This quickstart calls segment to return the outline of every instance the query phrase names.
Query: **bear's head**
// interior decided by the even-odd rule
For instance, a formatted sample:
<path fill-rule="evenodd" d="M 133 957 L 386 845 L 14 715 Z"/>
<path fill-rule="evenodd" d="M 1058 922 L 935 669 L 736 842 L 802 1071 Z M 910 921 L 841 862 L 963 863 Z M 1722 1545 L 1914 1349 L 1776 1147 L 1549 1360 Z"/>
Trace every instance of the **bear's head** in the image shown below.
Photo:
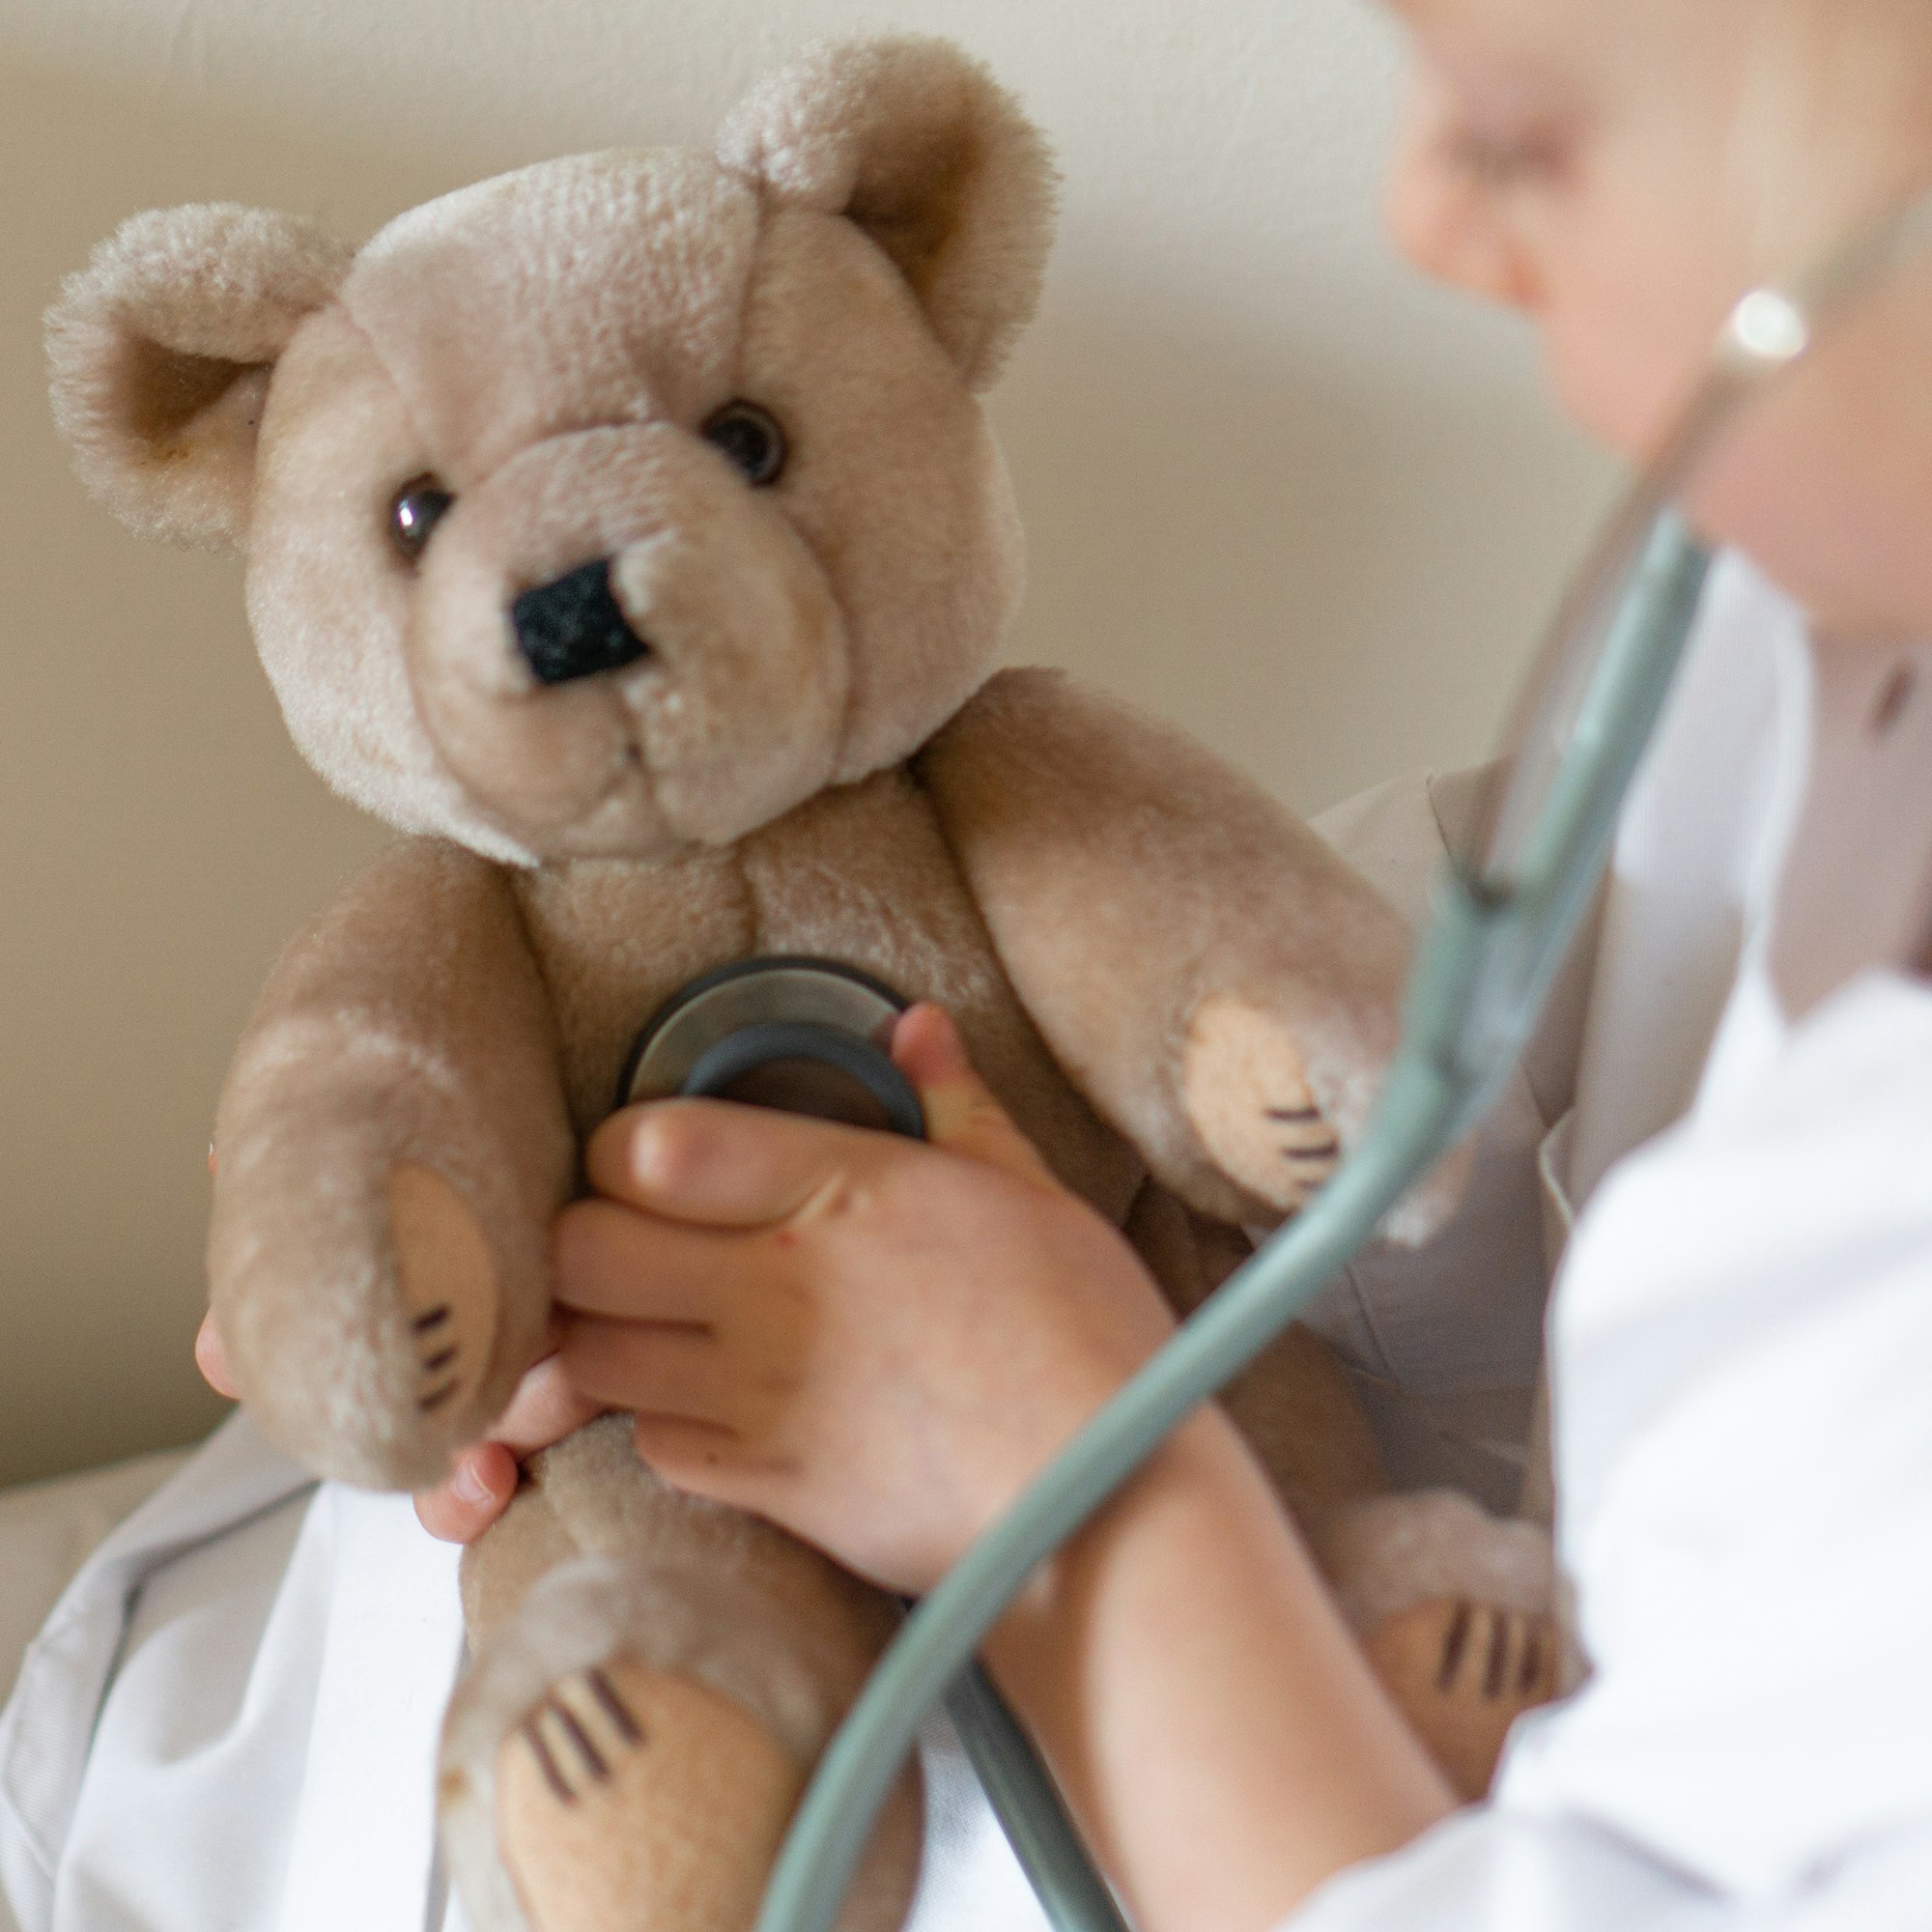
<path fill-rule="evenodd" d="M 55 413 L 86 485 L 139 531 L 246 550 L 248 611 L 259 649 L 298 748 L 336 789 L 406 831 L 440 833 L 509 863 L 589 856 L 650 858 L 733 839 L 813 794 L 904 759 L 984 678 L 1020 593 L 1021 545 L 1009 486 L 978 399 L 1037 300 L 1051 223 L 1053 173 L 1041 137 L 980 68 L 942 42 L 899 39 L 820 48 L 760 85 L 727 121 L 715 153 L 614 152 L 548 162 L 453 193 L 400 217 L 355 253 L 297 218 L 226 205 L 160 211 L 130 219 L 66 286 L 48 320 Z"/>

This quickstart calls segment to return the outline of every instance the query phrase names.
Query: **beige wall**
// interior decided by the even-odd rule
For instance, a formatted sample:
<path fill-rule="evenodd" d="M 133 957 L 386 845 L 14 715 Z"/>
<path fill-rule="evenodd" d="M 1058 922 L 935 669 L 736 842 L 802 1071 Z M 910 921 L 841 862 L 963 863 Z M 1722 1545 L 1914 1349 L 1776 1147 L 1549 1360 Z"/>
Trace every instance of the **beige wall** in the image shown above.
<path fill-rule="evenodd" d="M 1033 587 L 1015 656 L 1062 662 L 1179 718 L 1305 809 L 1400 770 L 1478 754 L 1531 626 L 1605 481 L 1549 419 L 1517 333 L 1416 284 L 1386 259 L 1374 228 L 1378 147 L 1393 99 L 1393 37 L 1355 0 L 8 0 L 0 24 L 0 1482 L 188 1437 L 214 1416 L 186 1357 L 198 1308 L 208 1119 L 230 1043 L 275 948 L 374 845 L 373 830 L 327 797 L 289 752 L 242 630 L 233 563 L 144 549 L 87 504 L 69 478 L 44 417 L 37 320 L 58 277 L 127 212 L 178 199 L 236 198 L 298 208 L 359 236 L 394 211 L 475 175 L 575 147 L 701 137 L 745 79 L 810 32 L 894 23 L 953 33 L 992 60 L 1055 136 L 1067 173 L 1064 229 L 1045 311 L 996 402 L 1036 546 Z"/>

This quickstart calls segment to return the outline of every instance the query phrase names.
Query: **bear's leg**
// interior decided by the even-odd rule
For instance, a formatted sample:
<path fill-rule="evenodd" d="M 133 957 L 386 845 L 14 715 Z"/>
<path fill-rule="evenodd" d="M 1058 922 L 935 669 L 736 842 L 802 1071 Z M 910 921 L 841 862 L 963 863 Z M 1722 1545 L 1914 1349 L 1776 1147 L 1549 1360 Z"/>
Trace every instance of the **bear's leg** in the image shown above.
<path fill-rule="evenodd" d="M 837 1619 L 805 1615 L 800 1594 L 698 1563 L 586 1556 L 549 1573 L 488 1639 L 454 1699 L 444 1732 L 440 1800 L 452 1869 L 476 1932 L 749 1932 L 780 1842 L 812 1765 L 854 1693 L 875 1646 Z M 921 1834 L 917 1778 L 902 1779 L 863 1863 L 838 1932 L 893 1932 L 904 1920 L 917 1874 Z"/>
<path fill-rule="evenodd" d="M 1508 1728 L 1517 1717 L 1557 1694 L 1566 1670 L 1552 1615 L 1554 1559 L 1546 1531 L 1528 1522 L 1492 1519 L 1474 1500 L 1448 1491 L 1389 1494 L 1372 1433 L 1345 1376 L 1325 1344 L 1296 1323 L 1223 1392 L 1222 1404 L 1259 1457 L 1293 1516 L 1390 1697 L 1463 1796 L 1478 1797 L 1490 1783 Z M 1151 1182 L 1136 1203 L 1125 1229 L 1179 1312 L 1190 1313 L 1245 1259 L 1247 1244 L 1239 1234 L 1196 1215 Z"/>

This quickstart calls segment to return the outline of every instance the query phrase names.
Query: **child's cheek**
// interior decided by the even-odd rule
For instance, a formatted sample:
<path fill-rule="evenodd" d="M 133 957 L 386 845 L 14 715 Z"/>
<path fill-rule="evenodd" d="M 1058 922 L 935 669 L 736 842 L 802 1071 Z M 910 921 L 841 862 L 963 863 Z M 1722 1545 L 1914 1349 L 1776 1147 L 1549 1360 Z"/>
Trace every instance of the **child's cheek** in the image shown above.
<path fill-rule="evenodd" d="M 1697 360 L 1675 343 L 1665 355 L 1644 346 L 1634 329 L 1599 313 L 1568 313 L 1554 307 L 1547 311 L 1543 336 L 1550 379 L 1564 411 L 1589 437 L 1636 465 L 1656 448 L 1679 407 Z"/>
<path fill-rule="evenodd" d="M 1567 262 L 1558 256 L 1549 267 L 1549 298 L 1544 312 L 1544 338 L 1552 382 L 1566 410 L 1592 436 L 1634 464 L 1648 459 L 1671 431 L 1690 395 L 1707 373 L 1719 329 L 1743 284 L 1726 283 L 1704 263 L 1684 260 L 1672 238 L 1654 234 L 1647 248 L 1641 237 L 1621 229 Z"/>
<path fill-rule="evenodd" d="M 1632 462 L 1644 461 L 1667 435 L 1691 391 L 1704 375 L 1719 327 L 1747 279 L 1718 210 L 1687 190 L 1654 142 L 1640 143 L 1630 132 L 1592 151 L 1574 190 L 1552 216 L 1541 255 L 1546 296 L 1539 317 L 1549 373 L 1563 406 L 1586 432 Z"/>
<path fill-rule="evenodd" d="M 1842 339 L 1782 380 L 1731 430 L 1695 495 L 1694 508 L 1701 526 L 1716 539 L 1744 549 L 1829 630 L 1895 632 L 1918 628 L 1932 588 L 1932 550 L 1923 542 L 1922 505 L 1932 498 L 1932 467 L 1922 442 L 1911 450 L 1910 398 L 1891 392 L 1872 369 L 1841 359 Z"/>

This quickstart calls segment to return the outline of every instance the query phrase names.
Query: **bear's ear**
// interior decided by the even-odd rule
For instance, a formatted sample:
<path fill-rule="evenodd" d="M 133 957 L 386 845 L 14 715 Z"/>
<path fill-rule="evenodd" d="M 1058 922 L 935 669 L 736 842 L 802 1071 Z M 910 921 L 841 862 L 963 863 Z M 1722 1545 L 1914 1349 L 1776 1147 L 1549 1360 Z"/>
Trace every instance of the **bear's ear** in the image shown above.
<path fill-rule="evenodd" d="M 298 218 L 230 205 L 199 205 L 134 215 L 97 248 L 87 268 L 69 277 L 45 320 L 53 415 L 86 488 L 140 533 L 208 547 L 241 543 L 248 522 L 259 422 L 271 368 L 301 320 L 330 298 L 352 251 Z"/>
<path fill-rule="evenodd" d="M 1037 307 L 1051 235 L 1057 176 L 1044 138 L 983 67 L 950 43 L 922 36 L 819 45 L 757 85 L 726 122 L 718 148 L 723 163 L 754 179 L 779 201 L 843 214 L 859 224 L 896 264 L 926 311 L 931 327 L 973 388 L 992 382 L 1006 352 Z"/>

